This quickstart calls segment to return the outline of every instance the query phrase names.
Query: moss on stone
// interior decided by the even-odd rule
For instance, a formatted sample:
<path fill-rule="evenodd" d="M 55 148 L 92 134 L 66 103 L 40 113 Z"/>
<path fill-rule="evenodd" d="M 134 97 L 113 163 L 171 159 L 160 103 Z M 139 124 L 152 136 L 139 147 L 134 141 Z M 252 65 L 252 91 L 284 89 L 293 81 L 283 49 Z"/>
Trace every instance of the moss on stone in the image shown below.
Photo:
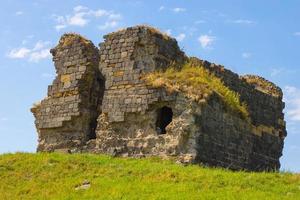
<path fill-rule="evenodd" d="M 60 46 L 63 47 L 69 46 L 74 43 L 78 41 L 86 45 L 90 45 L 91 43 L 91 41 L 78 34 L 72 33 L 67 33 L 63 35 L 60 40 L 59 43 Z"/>
<path fill-rule="evenodd" d="M 223 82 L 218 78 L 203 67 L 201 66 L 194 66 L 189 63 L 185 63 L 183 67 L 169 67 L 165 72 L 158 71 L 148 74 L 144 77 L 147 83 L 156 88 L 161 87 L 166 88 L 168 92 L 181 92 L 187 97 L 200 103 L 207 99 L 213 92 L 220 96 L 227 108 L 230 110 L 240 114 L 244 119 L 248 119 L 249 115 L 248 110 L 246 104 L 240 101 L 240 95 L 232 90 L 225 86 Z"/>
<path fill-rule="evenodd" d="M 146 29 L 150 31 L 150 33 L 155 34 L 161 35 L 163 38 L 163 39 L 167 40 L 171 40 L 172 39 L 167 33 L 163 32 L 162 32 L 158 29 L 154 27 L 147 25 L 142 25 L 138 26 Z"/>
<path fill-rule="evenodd" d="M 273 96 L 282 98 L 283 95 L 282 90 L 273 83 L 261 77 L 254 75 L 246 75 L 241 77 L 248 83 L 252 85 L 258 90 L 262 92 Z"/>
<path fill-rule="evenodd" d="M 158 29 L 158 28 L 150 26 L 146 24 L 140 24 L 142 25 L 138 25 L 134 27 L 124 28 L 122 28 L 118 30 L 115 32 L 110 33 L 104 36 L 105 39 L 110 39 L 108 38 L 114 37 L 112 36 L 116 34 L 125 33 L 128 29 L 132 29 L 132 28 L 141 30 L 145 29 L 143 30 L 147 30 L 151 33 L 149 34 L 161 36 L 163 39 L 168 40 L 172 40 L 174 39 L 167 34 L 168 33 L 162 32 Z"/>

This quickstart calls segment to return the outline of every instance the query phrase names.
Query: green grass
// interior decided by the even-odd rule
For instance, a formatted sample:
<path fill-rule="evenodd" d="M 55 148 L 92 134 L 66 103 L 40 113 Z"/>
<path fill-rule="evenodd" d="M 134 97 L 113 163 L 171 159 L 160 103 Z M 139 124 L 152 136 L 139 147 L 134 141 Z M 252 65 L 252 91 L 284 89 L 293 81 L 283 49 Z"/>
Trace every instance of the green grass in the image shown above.
<path fill-rule="evenodd" d="M 61 154 L 32 154 L 19 153 L 15 154 L 10 154 L 0 155 L 0 200 L 31 199 L 138 199 L 238 199 L 268 199 L 273 200 L 296 199 L 300 199 L 300 175 L 287 173 L 258 173 L 234 172 L 222 169 L 205 168 L 197 166 L 183 166 L 175 164 L 170 161 L 164 161 L 157 158 L 137 159 L 114 158 L 107 156 L 100 155 L 78 154 L 69 155 Z M 82 184 L 85 180 L 89 181 L 91 185 L 89 189 L 75 190 L 78 185 Z"/>
<path fill-rule="evenodd" d="M 201 66 L 194 66 L 190 63 L 186 63 L 184 66 L 179 69 L 173 67 L 169 67 L 166 71 L 157 71 L 146 75 L 145 79 L 147 83 L 156 88 L 160 87 L 164 87 L 170 92 L 182 92 L 187 97 L 195 101 L 200 103 L 204 99 L 210 96 L 211 93 L 214 92 L 222 99 L 228 109 L 229 110 L 239 114 L 245 119 L 248 119 L 249 114 L 247 108 L 246 104 L 240 101 L 240 95 L 226 87 L 222 81 Z"/>

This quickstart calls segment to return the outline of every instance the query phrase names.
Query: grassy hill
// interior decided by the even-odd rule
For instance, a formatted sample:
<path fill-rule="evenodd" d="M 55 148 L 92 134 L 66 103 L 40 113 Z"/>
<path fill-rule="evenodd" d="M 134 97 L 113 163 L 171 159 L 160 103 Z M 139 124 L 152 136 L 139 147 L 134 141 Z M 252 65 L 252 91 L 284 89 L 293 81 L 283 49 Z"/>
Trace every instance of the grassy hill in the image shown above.
<path fill-rule="evenodd" d="M 32 154 L 19 153 L 0 155 L 0 200 L 25 199 L 136 199 L 261 199 L 270 199 L 274 200 L 279 199 L 300 199 L 300 174 L 278 173 L 258 173 L 236 172 L 220 169 L 205 168 L 197 166 L 183 166 L 156 158 L 138 159 L 113 158 L 108 156 L 81 154 L 68 155 L 62 154 Z"/>

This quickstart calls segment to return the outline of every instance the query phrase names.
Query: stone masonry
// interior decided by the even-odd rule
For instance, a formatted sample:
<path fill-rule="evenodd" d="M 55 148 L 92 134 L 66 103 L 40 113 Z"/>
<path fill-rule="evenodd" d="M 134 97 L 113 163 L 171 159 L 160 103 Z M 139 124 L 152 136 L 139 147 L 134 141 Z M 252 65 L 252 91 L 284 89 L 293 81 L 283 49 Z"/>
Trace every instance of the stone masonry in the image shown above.
<path fill-rule="evenodd" d="M 58 45 L 51 51 L 57 75 L 52 85 L 48 86 L 48 96 L 39 103 L 34 106 L 31 110 L 36 118 L 35 122 L 39 136 L 39 140 L 38 151 L 51 151 L 55 149 L 74 147 L 80 146 L 90 139 L 95 138 L 96 119 L 101 111 L 101 104 L 104 87 L 104 81 L 103 77 L 99 71 L 98 66 L 99 59 L 98 50 L 91 42 L 78 35 L 72 34 L 66 34 L 61 37 Z"/>
<path fill-rule="evenodd" d="M 55 48 L 51 50 L 56 70 L 57 76 L 49 88 L 47 97 L 39 103 L 35 104 L 31 110 L 36 118 L 35 122 L 39 137 L 38 151 L 50 152 L 54 151 L 104 153 L 116 156 L 133 157 L 158 156 L 165 157 L 173 157 L 183 163 L 200 163 L 211 166 L 218 166 L 238 170 L 242 169 L 251 171 L 278 170 L 280 166 L 279 159 L 282 155 L 283 144 L 286 132 L 283 110 L 282 90 L 272 83 L 260 77 L 251 75 L 240 76 L 221 66 L 196 58 L 189 58 L 178 47 L 176 40 L 151 27 L 145 26 L 134 26 L 104 36 L 104 42 L 100 44 L 99 50 L 88 40 L 77 34 L 64 34 Z M 221 79 L 227 87 L 240 94 L 241 101 L 247 103 L 250 116 L 250 120 L 246 120 L 226 107 L 219 95 L 213 92 L 209 95 L 202 95 L 203 99 L 198 103 L 177 92 L 169 93 L 163 88 L 155 88 L 147 84 L 143 78 L 145 74 L 159 70 L 164 70 L 171 66 L 180 66 L 187 61 L 197 66 L 202 66 Z"/>

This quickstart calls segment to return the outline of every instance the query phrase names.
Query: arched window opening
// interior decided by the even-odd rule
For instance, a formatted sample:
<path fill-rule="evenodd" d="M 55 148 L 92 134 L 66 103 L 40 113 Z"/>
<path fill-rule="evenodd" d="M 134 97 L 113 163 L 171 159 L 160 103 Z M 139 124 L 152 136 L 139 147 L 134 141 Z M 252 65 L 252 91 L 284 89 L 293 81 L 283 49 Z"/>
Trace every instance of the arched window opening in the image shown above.
<path fill-rule="evenodd" d="M 166 106 L 163 107 L 157 110 L 156 130 L 158 134 L 166 134 L 166 127 L 171 123 L 173 115 L 172 109 Z"/>

